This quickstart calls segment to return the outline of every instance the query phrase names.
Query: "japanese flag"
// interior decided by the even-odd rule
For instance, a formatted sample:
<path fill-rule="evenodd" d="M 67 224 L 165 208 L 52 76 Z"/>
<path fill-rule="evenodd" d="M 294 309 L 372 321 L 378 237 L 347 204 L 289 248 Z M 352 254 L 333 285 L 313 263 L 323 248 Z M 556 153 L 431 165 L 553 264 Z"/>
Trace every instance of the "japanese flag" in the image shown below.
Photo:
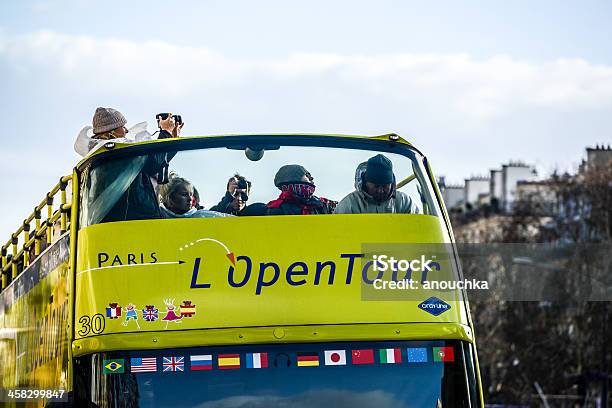
<path fill-rule="evenodd" d="M 346 350 L 324 350 L 325 360 L 325 365 L 346 365 Z"/>

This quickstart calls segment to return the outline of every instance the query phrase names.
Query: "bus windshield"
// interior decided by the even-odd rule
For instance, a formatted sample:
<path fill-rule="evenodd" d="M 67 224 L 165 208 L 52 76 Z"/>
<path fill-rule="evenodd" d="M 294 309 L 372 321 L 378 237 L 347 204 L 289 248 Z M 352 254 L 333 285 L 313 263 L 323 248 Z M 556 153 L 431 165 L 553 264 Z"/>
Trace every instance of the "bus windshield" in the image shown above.
<path fill-rule="evenodd" d="M 405 341 L 398 342 L 302 344 L 234 346 L 103 353 L 83 357 L 78 362 L 77 374 L 84 387 L 80 398 L 97 406 L 180 407 L 357 407 L 388 408 L 415 407 L 470 407 L 470 398 L 475 398 L 475 380 L 473 370 L 464 364 L 471 359 L 469 345 L 456 341 Z"/>
<path fill-rule="evenodd" d="M 393 152 L 373 150 L 371 145 L 365 147 L 284 146 L 275 138 L 276 145 L 260 147 L 230 146 L 176 150 L 176 144 L 164 144 L 144 154 L 133 149 L 123 149 L 93 161 L 83 172 L 80 227 L 104 222 L 162 218 L 199 218 L 244 215 L 281 215 L 355 213 L 382 213 L 437 214 L 419 154 L 405 146 Z"/>

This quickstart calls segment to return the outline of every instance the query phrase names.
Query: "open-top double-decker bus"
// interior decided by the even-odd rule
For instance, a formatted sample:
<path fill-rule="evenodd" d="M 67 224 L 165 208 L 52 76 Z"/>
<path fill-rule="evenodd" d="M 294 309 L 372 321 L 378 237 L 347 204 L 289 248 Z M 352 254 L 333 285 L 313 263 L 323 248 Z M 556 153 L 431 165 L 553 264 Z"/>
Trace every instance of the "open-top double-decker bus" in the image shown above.
<path fill-rule="evenodd" d="M 25 401 L 37 407 L 61 402 L 74 406 L 111 407 L 307 407 L 332 406 L 391 407 L 481 407 L 483 402 L 473 328 L 464 291 L 442 287 L 427 288 L 425 283 L 462 279 L 450 225 L 430 164 L 420 151 L 395 134 L 372 137 L 333 135 L 261 135 L 187 137 L 125 144 L 110 141 L 82 160 L 46 197 L 2 248 L 0 307 L 0 384 L 5 405 Z M 364 163 L 380 154 L 393 165 L 393 193 L 410 202 L 410 210 L 399 212 L 375 205 L 369 209 L 353 206 L 353 211 L 334 211 L 335 202 L 362 188 Z M 269 210 L 279 207 L 278 169 L 293 163 L 308 171 L 306 182 L 327 210 L 318 212 L 315 205 L 300 205 L 297 214 Z M 238 172 L 250 181 L 242 211 L 206 211 L 227 193 L 229 179 Z M 190 203 L 189 211 L 174 213 L 159 203 L 169 175 L 191 187 L 181 192 Z"/>

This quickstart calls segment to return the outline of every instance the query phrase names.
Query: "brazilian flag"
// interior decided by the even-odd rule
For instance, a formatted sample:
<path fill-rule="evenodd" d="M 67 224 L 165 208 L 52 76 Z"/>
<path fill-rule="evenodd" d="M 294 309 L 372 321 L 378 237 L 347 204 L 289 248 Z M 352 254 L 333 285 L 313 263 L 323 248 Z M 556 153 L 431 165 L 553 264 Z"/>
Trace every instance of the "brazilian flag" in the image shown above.
<path fill-rule="evenodd" d="M 112 359 L 108 360 L 103 360 L 103 374 L 119 374 L 124 373 L 124 359 Z"/>

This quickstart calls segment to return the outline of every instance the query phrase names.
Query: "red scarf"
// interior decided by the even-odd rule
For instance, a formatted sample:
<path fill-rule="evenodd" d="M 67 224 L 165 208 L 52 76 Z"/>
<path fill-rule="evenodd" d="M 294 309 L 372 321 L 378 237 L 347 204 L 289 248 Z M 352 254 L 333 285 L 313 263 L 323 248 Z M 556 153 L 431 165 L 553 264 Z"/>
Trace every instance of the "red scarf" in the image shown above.
<path fill-rule="evenodd" d="M 267 205 L 267 208 L 279 208 L 285 202 L 297 205 L 301 208 L 302 215 L 313 214 L 312 210 L 323 207 L 320 203 L 314 204 L 307 204 L 303 203 L 301 199 L 297 197 L 290 191 L 282 191 L 278 199 L 270 201 Z"/>

